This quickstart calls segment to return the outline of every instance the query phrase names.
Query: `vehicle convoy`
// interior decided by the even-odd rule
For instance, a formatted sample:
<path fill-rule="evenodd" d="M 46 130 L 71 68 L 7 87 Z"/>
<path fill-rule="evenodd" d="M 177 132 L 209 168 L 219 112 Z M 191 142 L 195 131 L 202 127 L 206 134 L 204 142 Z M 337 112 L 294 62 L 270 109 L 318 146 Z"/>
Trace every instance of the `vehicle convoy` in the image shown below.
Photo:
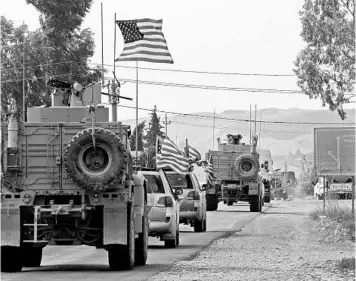
<path fill-rule="evenodd" d="M 255 212 L 260 212 L 264 203 L 264 186 L 261 175 L 259 175 L 260 166 L 259 165 L 259 156 L 256 150 L 258 136 L 253 137 L 253 142 L 250 146 L 240 142 L 242 135 L 227 135 L 228 139 L 228 143 L 222 143 L 218 138 L 218 150 L 214 151 L 209 150 L 207 156 L 208 162 L 212 163 L 213 171 L 213 179 L 210 185 L 214 192 L 207 192 L 207 200 L 208 210 L 211 210 L 211 207 L 217 207 L 217 202 L 222 201 L 229 206 L 236 202 L 240 201 L 249 202 L 250 206 L 250 211 Z"/>
<path fill-rule="evenodd" d="M 183 188 L 183 194 L 179 196 L 180 208 L 180 223 L 188 224 L 194 228 L 194 232 L 205 232 L 207 227 L 206 198 L 205 190 L 201 187 L 199 182 L 196 176 L 192 171 L 185 174 L 180 174 L 173 171 L 167 171 L 166 173 L 168 180 L 172 186 L 173 190 Z"/>
<path fill-rule="evenodd" d="M 288 193 L 288 188 L 292 187 L 296 187 L 295 186 L 296 181 L 295 172 L 291 171 L 282 171 L 279 169 L 277 169 L 272 172 L 271 177 L 271 199 L 284 199 L 284 200 L 288 199 L 289 194 Z"/>
<path fill-rule="evenodd" d="M 352 178 L 347 176 L 332 176 L 326 177 L 325 184 L 326 198 L 331 199 L 352 199 Z M 319 177 L 314 187 L 314 198 L 321 200 L 324 198 L 324 177 Z"/>
<path fill-rule="evenodd" d="M 141 172 L 145 178 L 147 189 L 148 210 L 149 228 L 149 236 L 156 237 L 163 241 L 166 248 L 176 248 L 179 244 L 179 231 L 180 209 L 180 205 L 178 200 L 178 196 L 183 193 L 182 189 L 180 188 L 173 190 L 169 183 L 165 173 L 163 170 L 158 170 L 145 168 L 141 168 Z"/>
<path fill-rule="evenodd" d="M 88 245 L 107 250 L 110 270 L 123 270 L 130 269 L 135 265 L 145 265 L 147 258 L 148 224 L 146 187 L 143 175 L 133 170 L 129 145 L 130 127 L 118 122 L 109 122 L 109 113 L 108 108 L 97 106 L 101 101 L 101 84 L 93 84 L 83 87 L 77 83 L 71 84 L 50 79 L 49 84 L 53 89 L 51 107 L 27 108 L 27 122 L 20 122 L 12 114 L 8 123 L 1 124 L 1 174 L 1 270 L 5 272 L 17 272 L 22 270 L 23 266 L 40 267 L 43 248 L 48 245 Z"/>

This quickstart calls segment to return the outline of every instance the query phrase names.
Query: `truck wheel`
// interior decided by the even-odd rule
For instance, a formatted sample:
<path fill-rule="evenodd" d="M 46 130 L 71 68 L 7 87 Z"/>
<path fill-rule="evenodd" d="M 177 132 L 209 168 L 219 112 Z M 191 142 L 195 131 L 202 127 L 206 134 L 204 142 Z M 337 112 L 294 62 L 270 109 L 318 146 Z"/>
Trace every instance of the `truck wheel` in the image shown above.
<path fill-rule="evenodd" d="M 270 203 L 271 199 L 270 196 L 265 196 L 264 201 L 266 203 Z"/>
<path fill-rule="evenodd" d="M 100 191 L 112 188 L 122 179 L 123 175 L 127 172 L 126 167 L 127 161 L 127 151 L 125 146 L 121 140 L 111 131 L 101 128 L 95 128 L 94 137 L 95 135 L 95 150 L 93 146 L 92 133 L 92 128 L 88 128 L 75 135 L 67 145 L 64 151 L 64 164 L 68 175 L 76 184 L 84 189 L 96 191 Z"/>
<path fill-rule="evenodd" d="M 128 204 L 128 208 L 127 237 L 127 245 L 112 245 L 108 249 L 108 253 L 109 265 L 111 270 L 130 270 L 133 268 L 135 261 L 135 241 L 134 220 L 133 211 L 131 202 Z"/>
<path fill-rule="evenodd" d="M 42 258 L 43 247 L 35 247 L 37 248 L 30 247 L 32 248 L 28 248 L 24 249 L 23 260 L 23 265 L 26 267 L 40 267 Z"/>
<path fill-rule="evenodd" d="M 23 258 L 22 252 L 20 247 L 6 246 L 2 246 L 1 249 L 1 271 L 4 272 L 21 272 L 23 267 L 23 263 L 22 256 Z"/>
<path fill-rule="evenodd" d="M 257 175 L 259 166 L 257 158 L 254 155 L 250 154 L 242 154 L 236 158 L 234 165 L 236 173 L 240 178 L 245 179 L 258 176 Z"/>
<path fill-rule="evenodd" d="M 209 194 L 209 195 L 206 196 L 207 208 L 206 206 L 207 211 L 214 211 L 214 201 L 213 196 Z"/>
<path fill-rule="evenodd" d="M 261 197 L 256 195 L 252 197 L 250 203 L 250 211 L 253 212 L 260 212 L 262 207 L 261 204 Z"/>
<path fill-rule="evenodd" d="M 203 232 L 204 230 L 204 218 L 200 219 L 202 220 L 196 220 L 194 223 L 194 232 Z"/>
<path fill-rule="evenodd" d="M 233 205 L 233 201 L 227 201 L 227 206 L 232 206 Z"/>
<path fill-rule="evenodd" d="M 178 246 L 180 242 L 179 231 L 179 225 L 178 228 L 176 232 L 176 246 Z"/>
<path fill-rule="evenodd" d="M 147 260 L 148 244 L 148 215 L 145 207 L 145 212 L 143 217 L 142 220 L 142 233 L 138 233 L 138 237 L 135 241 L 135 265 L 145 265 Z"/>

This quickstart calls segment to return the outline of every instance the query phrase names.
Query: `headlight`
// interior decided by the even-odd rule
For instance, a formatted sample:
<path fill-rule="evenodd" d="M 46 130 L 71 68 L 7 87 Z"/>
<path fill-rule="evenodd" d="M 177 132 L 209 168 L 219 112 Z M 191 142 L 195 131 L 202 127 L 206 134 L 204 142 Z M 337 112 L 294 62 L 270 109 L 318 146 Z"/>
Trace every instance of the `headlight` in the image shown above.
<path fill-rule="evenodd" d="M 24 203 L 29 203 L 31 200 L 31 195 L 29 194 L 24 194 L 23 198 L 22 198 Z"/>

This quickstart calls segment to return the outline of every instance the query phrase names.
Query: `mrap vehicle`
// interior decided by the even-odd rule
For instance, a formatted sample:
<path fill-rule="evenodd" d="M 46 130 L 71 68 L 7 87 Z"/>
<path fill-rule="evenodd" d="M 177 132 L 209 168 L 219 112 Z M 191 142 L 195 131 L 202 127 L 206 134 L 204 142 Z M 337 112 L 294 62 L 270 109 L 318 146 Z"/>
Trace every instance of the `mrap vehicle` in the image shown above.
<path fill-rule="evenodd" d="M 22 270 L 23 266 L 40 267 L 43 248 L 48 245 L 88 245 L 107 250 L 110 270 L 123 270 L 130 269 L 135 265 L 142 265 L 146 263 L 148 234 L 147 201 L 143 175 L 133 171 L 129 145 L 130 127 L 117 122 L 109 122 L 109 113 L 108 108 L 97 106 L 101 101 L 101 85 L 97 83 L 83 87 L 77 83 L 71 84 L 64 82 L 51 80 L 49 85 L 53 87 L 52 107 L 27 108 L 27 122 L 21 122 L 12 114 L 8 122 L 1 125 L 2 172 L 1 187 L 1 270 L 5 272 L 17 272 Z"/>
<path fill-rule="evenodd" d="M 214 192 L 207 192 L 207 206 L 215 205 L 217 209 L 217 202 L 221 201 L 230 206 L 235 202 L 242 201 L 250 203 L 250 212 L 260 212 L 264 203 L 264 187 L 261 176 L 259 174 L 259 157 L 256 149 L 258 137 L 253 137 L 253 143 L 249 145 L 240 142 L 242 135 L 227 135 L 228 139 L 227 143 L 218 142 L 218 150 L 207 152 L 207 159 L 212 163 L 213 171 L 213 179 L 210 188 Z"/>

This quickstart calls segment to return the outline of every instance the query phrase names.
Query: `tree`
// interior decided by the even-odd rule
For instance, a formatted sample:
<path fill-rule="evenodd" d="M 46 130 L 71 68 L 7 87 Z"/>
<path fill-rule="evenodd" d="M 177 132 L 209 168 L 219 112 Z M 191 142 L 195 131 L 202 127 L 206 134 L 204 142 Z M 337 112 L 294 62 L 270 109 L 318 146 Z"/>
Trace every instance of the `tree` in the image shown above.
<path fill-rule="evenodd" d="M 314 99 L 320 98 L 323 106 L 328 105 L 331 111 L 337 110 L 342 120 L 346 119 L 346 114 L 343 109 L 343 105 L 350 102 L 351 94 L 354 89 L 355 77 L 355 0 L 306 0 L 300 13 L 302 25 L 302 30 L 301 35 L 307 46 L 299 53 L 295 62 L 296 69 L 294 71 L 298 79 L 297 83 L 303 93 Z"/>
<path fill-rule="evenodd" d="M 130 145 L 132 151 L 135 151 L 136 149 L 136 131 L 138 128 L 138 151 L 143 151 L 143 132 L 145 125 L 145 121 L 139 123 L 137 127 L 134 130 L 131 136 Z"/>
<path fill-rule="evenodd" d="M 41 28 L 35 31 L 29 31 L 26 25 L 15 27 L 12 21 L 2 16 L 1 21 L 2 31 L 1 36 L 2 86 L 2 109 L 4 110 L 10 102 L 14 102 L 18 111 L 22 116 L 23 88 L 23 57 L 25 57 L 25 85 L 26 103 L 28 107 L 42 105 L 50 105 L 50 89 L 46 84 L 47 78 L 55 78 L 72 83 L 76 81 L 84 85 L 98 81 L 101 76 L 99 67 L 89 67 L 88 60 L 94 53 L 94 47 L 93 32 L 89 29 L 79 30 L 80 25 L 90 7 L 92 0 L 77 1 L 33 0 L 26 1 L 34 6 L 41 14 L 40 18 Z"/>
<path fill-rule="evenodd" d="M 157 114 L 157 110 L 155 105 L 153 111 L 150 115 L 151 117 L 151 119 L 149 123 L 149 127 L 148 127 L 146 136 L 144 136 L 145 142 L 146 140 L 145 147 L 155 146 L 156 144 L 156 139 L 157 135 L 161 137 L 163 136 L 163 132 L 159 131 L 164 127 L 161 125 L 160 124 L 160 118 L 158 118 Z"/>
<path fill-rule="evenodd" d="M 297 159 L 301 158 L 302 154 L 299 148 L 295 151 L 294 158 Z"/>

